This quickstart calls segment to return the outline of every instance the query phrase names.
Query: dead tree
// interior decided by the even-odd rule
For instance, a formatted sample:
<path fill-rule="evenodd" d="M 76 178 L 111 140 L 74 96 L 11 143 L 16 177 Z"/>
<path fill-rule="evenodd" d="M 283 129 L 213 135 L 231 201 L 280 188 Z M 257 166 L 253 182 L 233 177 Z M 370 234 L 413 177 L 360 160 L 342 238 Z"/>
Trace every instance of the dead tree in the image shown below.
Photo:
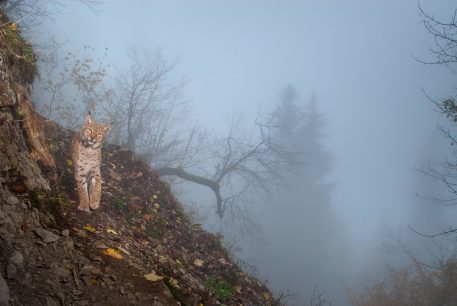
<path fill-rule="evenodd" d="M 206 174 L 196 174 L 181 166 L 176 167 L 170 166 L 158 168 L 157 173 L 162 176 L 174 175 L 187 181 L 208 187 L 214 193 L 216 210 L 217 215 L 222 219 L 227 212 L 233 217 L 250 222 L 243 205 L 248 205 L 247 197 L 254 192 L 267 195 L 276 190 L 275 188 L 285 183 L 285 174 L 291 170 L 294 164 L 298 163 L 293 152 L 288 152 L 274 145 L 271 140 L 272 127 L 270 122 L 265 123 L 257 122 L 256 128 L 247 139 L 237 134 L 237 124 L 234 121 L 227 135 L 212 142 L 211 165 L 206 167 Z"/>
<path fill-rule="evenodd" d="M 185 82 L 181 79 L 177 80 L 172 77 L 172 72 L 175 67 L 176 63 L 167 61 L 159 50 L 152 52 L 135 47 L 126 52 L 132 65 L 123 69 L 117 68 L 114 76 L 113 97 L 101 106 L 108 120 L 113 123 L 113 142 L 123 144 L 139 153 L 163 152 L 166 147 L 171 147 L 176 140 L 171 135 L 171 125 L 177 122 L 176 117 L 186 102 L 181 99 L 182 91 Z"/>
<path fill-rule="evenodd" d="M 433 38 L 433 44 L 429 50 L 434 59 L 430 60 L 416 59 L 420 62 L 427 65 L 442 65 L 454 72 L 456 72 L 455 66 L 457 62 L 457 8 L 453 11 L 449 21 L 443 21 L 428 13 L 419 5 L 419 10 L 420 14 L 423 18 L 423 23 L 426 30 L 430 33 Z M 435 179 L 443 183 L 447 191 L 447 195 L 438 197 L 424 196 L 432 201 L 441 205 L 457 205 L 457 150 L 451 149 L 453 159 L 438 165 L 432 165 L 428 164 L 420 169 L 422 173 Z M 433 98 L 424 91 L 424 95 L 435 105 L 437 111 L 449 119 L 450 127 L 439 127 L 445 138 L 449 140 L 453 149 L 457 140 L 453 132 L 457 123 L 457 111 L 456 98 L 455 94 L 447 98 Z M 421 230 L 410 227 L 413 232 L 422 236 L 431 238 L 457 232 L 456 228 L 452 227 L 439 233 L 427 234 L 422 233 Z"/>

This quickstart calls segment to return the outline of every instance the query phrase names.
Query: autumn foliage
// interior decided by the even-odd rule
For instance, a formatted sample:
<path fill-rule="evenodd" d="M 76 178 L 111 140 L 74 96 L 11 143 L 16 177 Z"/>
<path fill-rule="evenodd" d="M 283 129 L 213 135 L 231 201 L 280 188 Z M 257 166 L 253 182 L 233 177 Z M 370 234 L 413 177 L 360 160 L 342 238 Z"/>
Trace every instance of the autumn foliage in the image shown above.
<path fill-rule="evenodd" d="M 442 262 L 439 262 L 433 265 L 426 265 L 417 262 L 409 266 L 395 269 L 389 269 L 384 278 L 372 281 L 364 288 L 357 293 L 350 291 L 348 292 L 352 306 L 407 306 L 414 305 L 418 306 L 441 305 L 457 305 L 457 258 L 452 257 Z"/>

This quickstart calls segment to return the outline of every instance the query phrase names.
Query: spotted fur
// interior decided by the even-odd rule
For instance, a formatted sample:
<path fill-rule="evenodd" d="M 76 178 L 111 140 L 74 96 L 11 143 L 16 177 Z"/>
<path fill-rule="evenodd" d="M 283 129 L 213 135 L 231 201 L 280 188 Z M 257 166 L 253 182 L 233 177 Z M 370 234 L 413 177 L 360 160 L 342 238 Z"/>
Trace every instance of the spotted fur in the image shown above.
<path fill-rule="evenodd" d="M 101 175 L 100 171 L 101 159 L 101 146 L 104 138 L 110 126 L 106 125 L 98 124 L 88 115 L 82 128 L 74 137 L 72 143 L 72 157 L 75 173 L 75 179 L 79 195 L 79 203 L 78 210 L 90 212 L 90 208 L 96 210 L 99 206 L 101 191 Z"/>

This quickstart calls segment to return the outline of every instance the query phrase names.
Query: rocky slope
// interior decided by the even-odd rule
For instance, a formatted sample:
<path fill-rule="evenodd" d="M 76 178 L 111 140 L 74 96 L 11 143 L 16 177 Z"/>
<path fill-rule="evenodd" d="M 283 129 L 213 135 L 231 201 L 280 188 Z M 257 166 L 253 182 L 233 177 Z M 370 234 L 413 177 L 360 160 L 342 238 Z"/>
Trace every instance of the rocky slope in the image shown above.
<path fill-rule="evenodd" d="M 14 23 L 0 27 L 0 305 L 228 305 L 272 305 L 276 303 L 266 285 L 245 274 L 222 247 L 219 238 L 204 231 L 187 217 L 169 189 L 147 165 L 137 160 L 132 152 L 115 146 L 105 146 L 103 150 L 102 174 L 104 182 L 100 209 L 90 214 L 77 211 L 77 198 L 69 149 L 73 133 L 34 114 L 29 96 L 35 68 L 30 46 L 21 39 Z"/>

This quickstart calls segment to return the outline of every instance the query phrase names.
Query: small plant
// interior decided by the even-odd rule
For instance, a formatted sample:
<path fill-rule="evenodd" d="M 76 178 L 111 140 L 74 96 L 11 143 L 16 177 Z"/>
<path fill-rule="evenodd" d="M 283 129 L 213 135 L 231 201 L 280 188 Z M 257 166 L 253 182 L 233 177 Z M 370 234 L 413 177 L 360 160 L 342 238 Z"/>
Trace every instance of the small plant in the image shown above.
<path fill-rule="evenodd" d="M 184 297 L 180 292 L 180 288 L 176 280 L 172 278 L 166 277 L 164 280 L 165 285 L 168 287 L 175 301 L 179 302 L 182 305 L 186 305 L 188 304 Z"/>
<path fill-rule="evenodd" d="M 43 203 L 44 197 L 42 193 L 36 190 L 30 190 L 29 192 L 29 196 L 32 208 L 41 209 L 43 208 Z"/>
<path fill-rule="evenodd" d="M 114 201 L 114 204 L 117 209 L 122 212 L 125 213 L 127 212 L 127 206 L 124 201 L 120 198 L 116 198 Z"/>
<path fill-rule="evenodd" d="M 204 286 L 219 300 L 224 300 L 230 297 L 234 292 L 235 291 L 233 287 L 228 283 L 222 280 L 220 281 L 213 277 L 208 277 L 206 281 L 204 282 Z"/>
<path fill-rule="evenodd" d="M 32 48 L 29 46 L 24 46 L 23 49 L 23 58 L 27 63 L 32 64 L 35 62 L 35 55 Z"/>

